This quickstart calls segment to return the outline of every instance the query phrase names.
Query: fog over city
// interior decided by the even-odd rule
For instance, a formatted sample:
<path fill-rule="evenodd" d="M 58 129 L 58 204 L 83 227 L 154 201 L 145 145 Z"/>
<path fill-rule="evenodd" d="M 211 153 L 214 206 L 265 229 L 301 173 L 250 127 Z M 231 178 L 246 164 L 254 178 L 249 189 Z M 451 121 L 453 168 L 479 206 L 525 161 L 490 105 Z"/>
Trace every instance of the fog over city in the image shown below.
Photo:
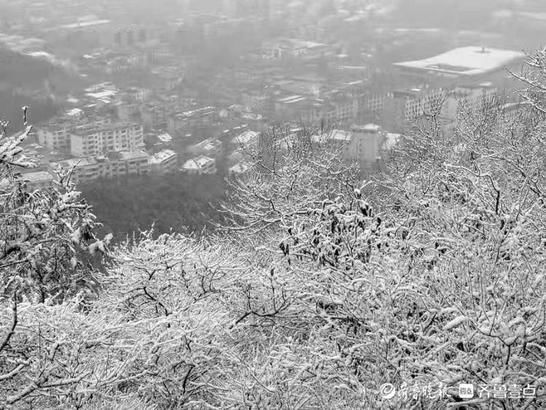
<path fill-rule="evenodd" d="M 546 0 L 0 0 L 0 409 L 259 409 L 546 409 Z"/>

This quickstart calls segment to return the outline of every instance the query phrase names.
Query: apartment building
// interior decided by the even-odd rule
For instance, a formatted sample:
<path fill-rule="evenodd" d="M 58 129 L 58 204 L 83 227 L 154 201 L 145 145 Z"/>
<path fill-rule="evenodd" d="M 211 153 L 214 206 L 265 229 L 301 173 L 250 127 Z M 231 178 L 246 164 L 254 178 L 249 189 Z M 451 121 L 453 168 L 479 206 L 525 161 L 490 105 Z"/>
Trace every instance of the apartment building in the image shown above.
<path fill-rule="evenodd" d="M 391 148 L 396 143 L 397 139 L 396 134 L 390 134 L 384 131 L 379 125 L 373 124 L 367 124 L 365 125 L 354 125 L 348 130 L 342 130 L 336 129 L 322 135 L 316 135 L 312 137 L 313 141 L 327 146 L 341 155 L 345 161 L 358 163 L 361 169 L 369 169 L 377 166 L 382 156 L 382 150 L 385 148 Z"/>
<path fill-rule="evenodd" d="M 187 148 L 188 152 L 194 155 L 203 155 L 213 157 L 217 157 L 221 154 L 223 146 L 222 142 L 215 138 L 209 138 Z"/>
<path fill-rule="evenodd" d="M 205 156 L 199 156 L 186 161 L 181 169 L 184 172 L 191 175 L 214 174 L 217 172 L 215 159 Z"/>
<path fill-rule="evenodd" d="M 163 104 L 159 103 L 149 103 L 142 105 L 140 110 L 142 122 L 147 130 L 153 129 L 166 128 L 167 126 L 169 111 L 169 107 Z"/>
<path fill-rule="evenodd" d="M 60 125 L 54 126 L 46 125 L 36 129 L 36 136 L 40 145 L 42 145 L 52 150 L 62 152 L 70 152 L 71 132 L 72 126 L 66 125 Z"/>
<path fill-rule="evenodd" d="M 53 150 L 68 154 L 71 150 L 71 138 L 76 128 L 87 124 L 98 128 L 103 127 L 112 122 L 107 118 L 95 118 L 84 115 L 82 111 L 77 109 L 69 110 L 64 116 L 56 117 L 48 122 L 35 127 L 37 140 L 39 144 Z"/>
<path fill-rule="evenodd" d="M 141 149 L 144 145 L 143 126 L 136 124 L 111 124 L 101 127 L 97 127 L 93 125 L 86 125 L 75 128 L 71 137 L 71 154 L 78 157 L 89 157 L 106 154 L 110 152 L 135 151 Z"/>
<path fill-rule="evenodd" d="M 231 139 L 231 144 L 237 147 L 241 148 L 256 148 L 258 145 L 260 136 L 260 132 L 249 130 L 247 130 L 242 133 L 237 135 Z"/>
<path fill-rule="evenodd" d="M 390 94 L 385 102 L 383 115 L 384 121 L 384 125 L 391 129 L 402 131 L 406 127 L 421 117 L 428 114 L 440 114 L 444 103 L 448 93 L 446 90 L 438 88 L 428 88 L 424 86 L 422 87 L 416 87 L 409 89 L 397 90 Z"/>
<path fill-rule="evenodd" d="M 217 109 L 214 107 L 208 106 L 193 110 L 175 113 L 167 118 L 167 129 L 169 133 L 176 134 L 178 130 L 186 130 L 190 128 L 202 126 L 214 122 L 217 116 Z"/>
<path fill-rule="evenodd" d="M 461 110 L 475 111 L 481 109 L 489 101 L 497 95 L 497 89 L 489 83 L 483 83 L 478 85 L 464 86 L 456 87 L 448 93 L 442 108 L 442 116 L 447 119 L 453 122 L 456 122 Z"/>
<path fill-rule="evenodd" d="M 153 155 L 149 158 L 150 172 L 158 174 L 163 174 L 176 171 L 178 162 L 178 155 L 175 151 L 168 149 L 159 152 Z"/>
<path fill-rule="evenodd" d="M 86 183 L 101 178 L 112 178 L 129 175 L 144 175 L 150 172 L 149 155 L 142 151 L 136 151 L 134 152 L 121 152 L 111 153 L 107 156 L 103 156 L 80 158 L 74 158 L 50 164 L 51 168 L 55 169 L 59 167 L 65 169 L 72 169 L 72 180 L 76 183 Z"/>

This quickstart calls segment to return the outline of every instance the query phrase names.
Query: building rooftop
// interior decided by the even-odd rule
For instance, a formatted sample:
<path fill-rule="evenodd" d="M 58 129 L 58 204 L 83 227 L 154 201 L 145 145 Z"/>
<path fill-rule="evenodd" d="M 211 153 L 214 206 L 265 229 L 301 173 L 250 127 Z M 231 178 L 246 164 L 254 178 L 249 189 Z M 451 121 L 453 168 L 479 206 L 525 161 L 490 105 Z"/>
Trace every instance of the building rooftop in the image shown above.
<path fill-rule="evenodd" d="M 113 90 L 102 90 L 104 91 L 94 92 L 89 92 L 85 94 L 87 96 L 92 98 L 99 99 L 110 98 L 115 96 L 118 94 L 117 91 Z"/>
<path fill-rule="evenodd" d="M 119 152 L 120 159 L 122 160 L 143 159 L 148 159 L 150 155 L 143 151 L 121 151 L 123 152 Z"/>
<path fill-rule="evenodd" d="M 292 96 L 291 96 L 279 99 L 277 102 L 283 104 L 292 104 L 302 102 L 307 100 L 307 98 L 303 96 L 299 95 L 294 95 Z"/>
<path fill-rule="evenodd" d="M 229 173 L 240 174 L 247 172 L 250 168 L 246 163 L 240 162 L 236 164 L 229 168 Z"/>
<path fill-rule="evenodd" d="M 177 156 L 176 152 L 172 150 L 163 150 L 153 155 L 149 158 L 149 162 L 152 164 L 160 164 L 167 160 Z"/>
<path fill-rule="evenodd" d="M 123 122 L 113 123 L 103 123 L 99 122 L 97 123 L 91 122 L 85 124 L 76 126 L 72 130 L 72 134 L 79 136 L 85 136 L 97 134 L 97 133 L 107 131 L 111 131 L 129 129 L 137 130 L 142 128 L 142 126 L 136 123 L 127 123 Z"/>
<path fill-rule="evenodd" d="M 157 137 L 160 141 L 164 143 L 168 143 L 172 142 L 173 139 L 171 135 L 167 133 L 163 133 L 159 135 Z"/>
<path fill-rule="evenodd" d="M 352 137 L 352 133 L 348 131 L 334 129 L 326 134 L 318 135 L 314 135 L 311 137 L 312 141 L 319 143 L 330 142 L 350 142 Z"/>
<path fill-rule="evenodd" d="M 231 142 L 234 144 L 240 144 L 242 145 L 256 142 L 260 134 L 259 133 L 254 131 L 248 130 L 234 137 Z"/>
<path fill-rule="evenodd" d="M 181 119 L 194 117 L 199 116 L 205 116 L 210 115 L 216 112 L 216 108 L 211 106 L 206 106 L 208 107 L 204 107 L 189 111 L 175 113 L 174 115 L 177 119 Z"/>
<path fill-rule="evenodd" d="M 211 137 L 189 147 L 190 152 L 191 151 L 214 151 L 220 149 L 222 142 L 214 137 Z"/>
<path fill-rule="evenodd" d="M 210 164 L 215 162 L 216 161 L 212 158 L 205 156 L 200 156 L 193 158 L 185 162 L 183 166 L 183 169 L 188 170 L 199 170 Z"/>
<path fill-rule="evenodd" d="M 521 60 L 525 57 L 525 53 L 516 51 L 469 46 L 454 49 L 445 53 L 436 56 L 421 60 L 411 61 L 397 63 L 393 64 L 398 67 L 406 68 L 459 76 L 473 76 L 480 75 L 500 70 L 506 66 Z"/>
<path fill-rule="evenodd" d="M 83 110 L 82 110 L 78 108 L 74 108 L 67 111 L 66 114 L 69 117 L 78 117 L 84 114 Z"/>
<path fill-rule="evenodd" d="M 90 157 L 86 157 L 88 158 L 72 158 L 64 160 L 57 162 L 52 162 L 50 163 L 51 167 L 56 168 L 54 167 L 59 166 L 63 168 L 68 169 L 75 167 L 82 167 L 86 166 L 93 165 L 97 162 L 94 158 Z"/>
<path fill-rule="evenodd" d="M 23 174 L 22 176 L 24 180 L 29 182 L 31 183 L 35 183 L 53 181 L 53 177 L 49 172 L 43 171 L 38 171 L 34 172 L 28 172 Z"/>
<path fill-rule="evenodd" d="M 109 24 L 111 20 L 101 19 L 102 20 L 96 19 L 98 20 L 85 21 L 81 21 L 74 23 L 60 26 L 61 29 L 74 29 L 90 27 Z"/>
<path fill-rule="evenodd" d="M 283 48 L 296 49 L 308 49 L 323 48 L 328 46 L 323 43 L 293 38 L 282 38 L 272 42 L 272 43 L 279 47 Z"/>

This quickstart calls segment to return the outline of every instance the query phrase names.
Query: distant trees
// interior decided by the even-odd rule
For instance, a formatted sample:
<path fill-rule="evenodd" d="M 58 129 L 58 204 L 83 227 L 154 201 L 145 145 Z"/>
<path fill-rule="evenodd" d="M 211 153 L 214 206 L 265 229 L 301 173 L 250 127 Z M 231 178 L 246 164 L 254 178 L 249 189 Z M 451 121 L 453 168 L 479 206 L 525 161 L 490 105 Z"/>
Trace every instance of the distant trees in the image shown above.
<path fill-rule="evenodd" d="M 101 222 L 98 232 L 105 233 L 113 233 L 115 241 L 123 241 L 126 236 L 132 236 L 133 232 L 150 229 L 153 224 L 156 235 L 173 231 L 200 232 L 204 229 L 210 229 L 221 220 L 221 216 L 214 207 L 225 198 L 226 183 L 220 175 L 187 176 L 176 173 L 171 175 L 124 178 L 117 180 L 99 180 L 80 186 L 81 191 Z"/>

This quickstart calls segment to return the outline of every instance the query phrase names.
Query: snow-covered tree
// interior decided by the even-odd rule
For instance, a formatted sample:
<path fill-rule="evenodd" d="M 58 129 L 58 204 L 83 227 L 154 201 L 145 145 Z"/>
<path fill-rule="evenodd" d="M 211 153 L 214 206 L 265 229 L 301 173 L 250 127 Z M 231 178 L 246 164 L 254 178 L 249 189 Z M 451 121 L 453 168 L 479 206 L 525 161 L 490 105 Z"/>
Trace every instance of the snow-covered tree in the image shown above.
<path fill-rule="evenodd" d="M 75 295 L 83 289 L 92 289 L 95 285 L 91 270 L 82 263 L 81 252 L 85 250 L 97 251 L 104 250 L 105 243 L 96 240 L 93 234 L 93 229 L 96 223 L 88 205 L 81 199 L 71 183 L 69 172 L 61 173 L 51 189 L 31 189 L 25 182 L 19 171 L 23 168 L 34 167 L 33 163 L 24 156 L 22 145 L 32 129 L 29 125 L 21 134 L 9 138 L 4 132 L 0 137 L 0 179 L 2 183 L 0 189 L 0 296 L 9 298 L 15 294 L 19 300 L 23 298 L 43 302 L 47 299 L 59 301 L 68 295 Z"/>

